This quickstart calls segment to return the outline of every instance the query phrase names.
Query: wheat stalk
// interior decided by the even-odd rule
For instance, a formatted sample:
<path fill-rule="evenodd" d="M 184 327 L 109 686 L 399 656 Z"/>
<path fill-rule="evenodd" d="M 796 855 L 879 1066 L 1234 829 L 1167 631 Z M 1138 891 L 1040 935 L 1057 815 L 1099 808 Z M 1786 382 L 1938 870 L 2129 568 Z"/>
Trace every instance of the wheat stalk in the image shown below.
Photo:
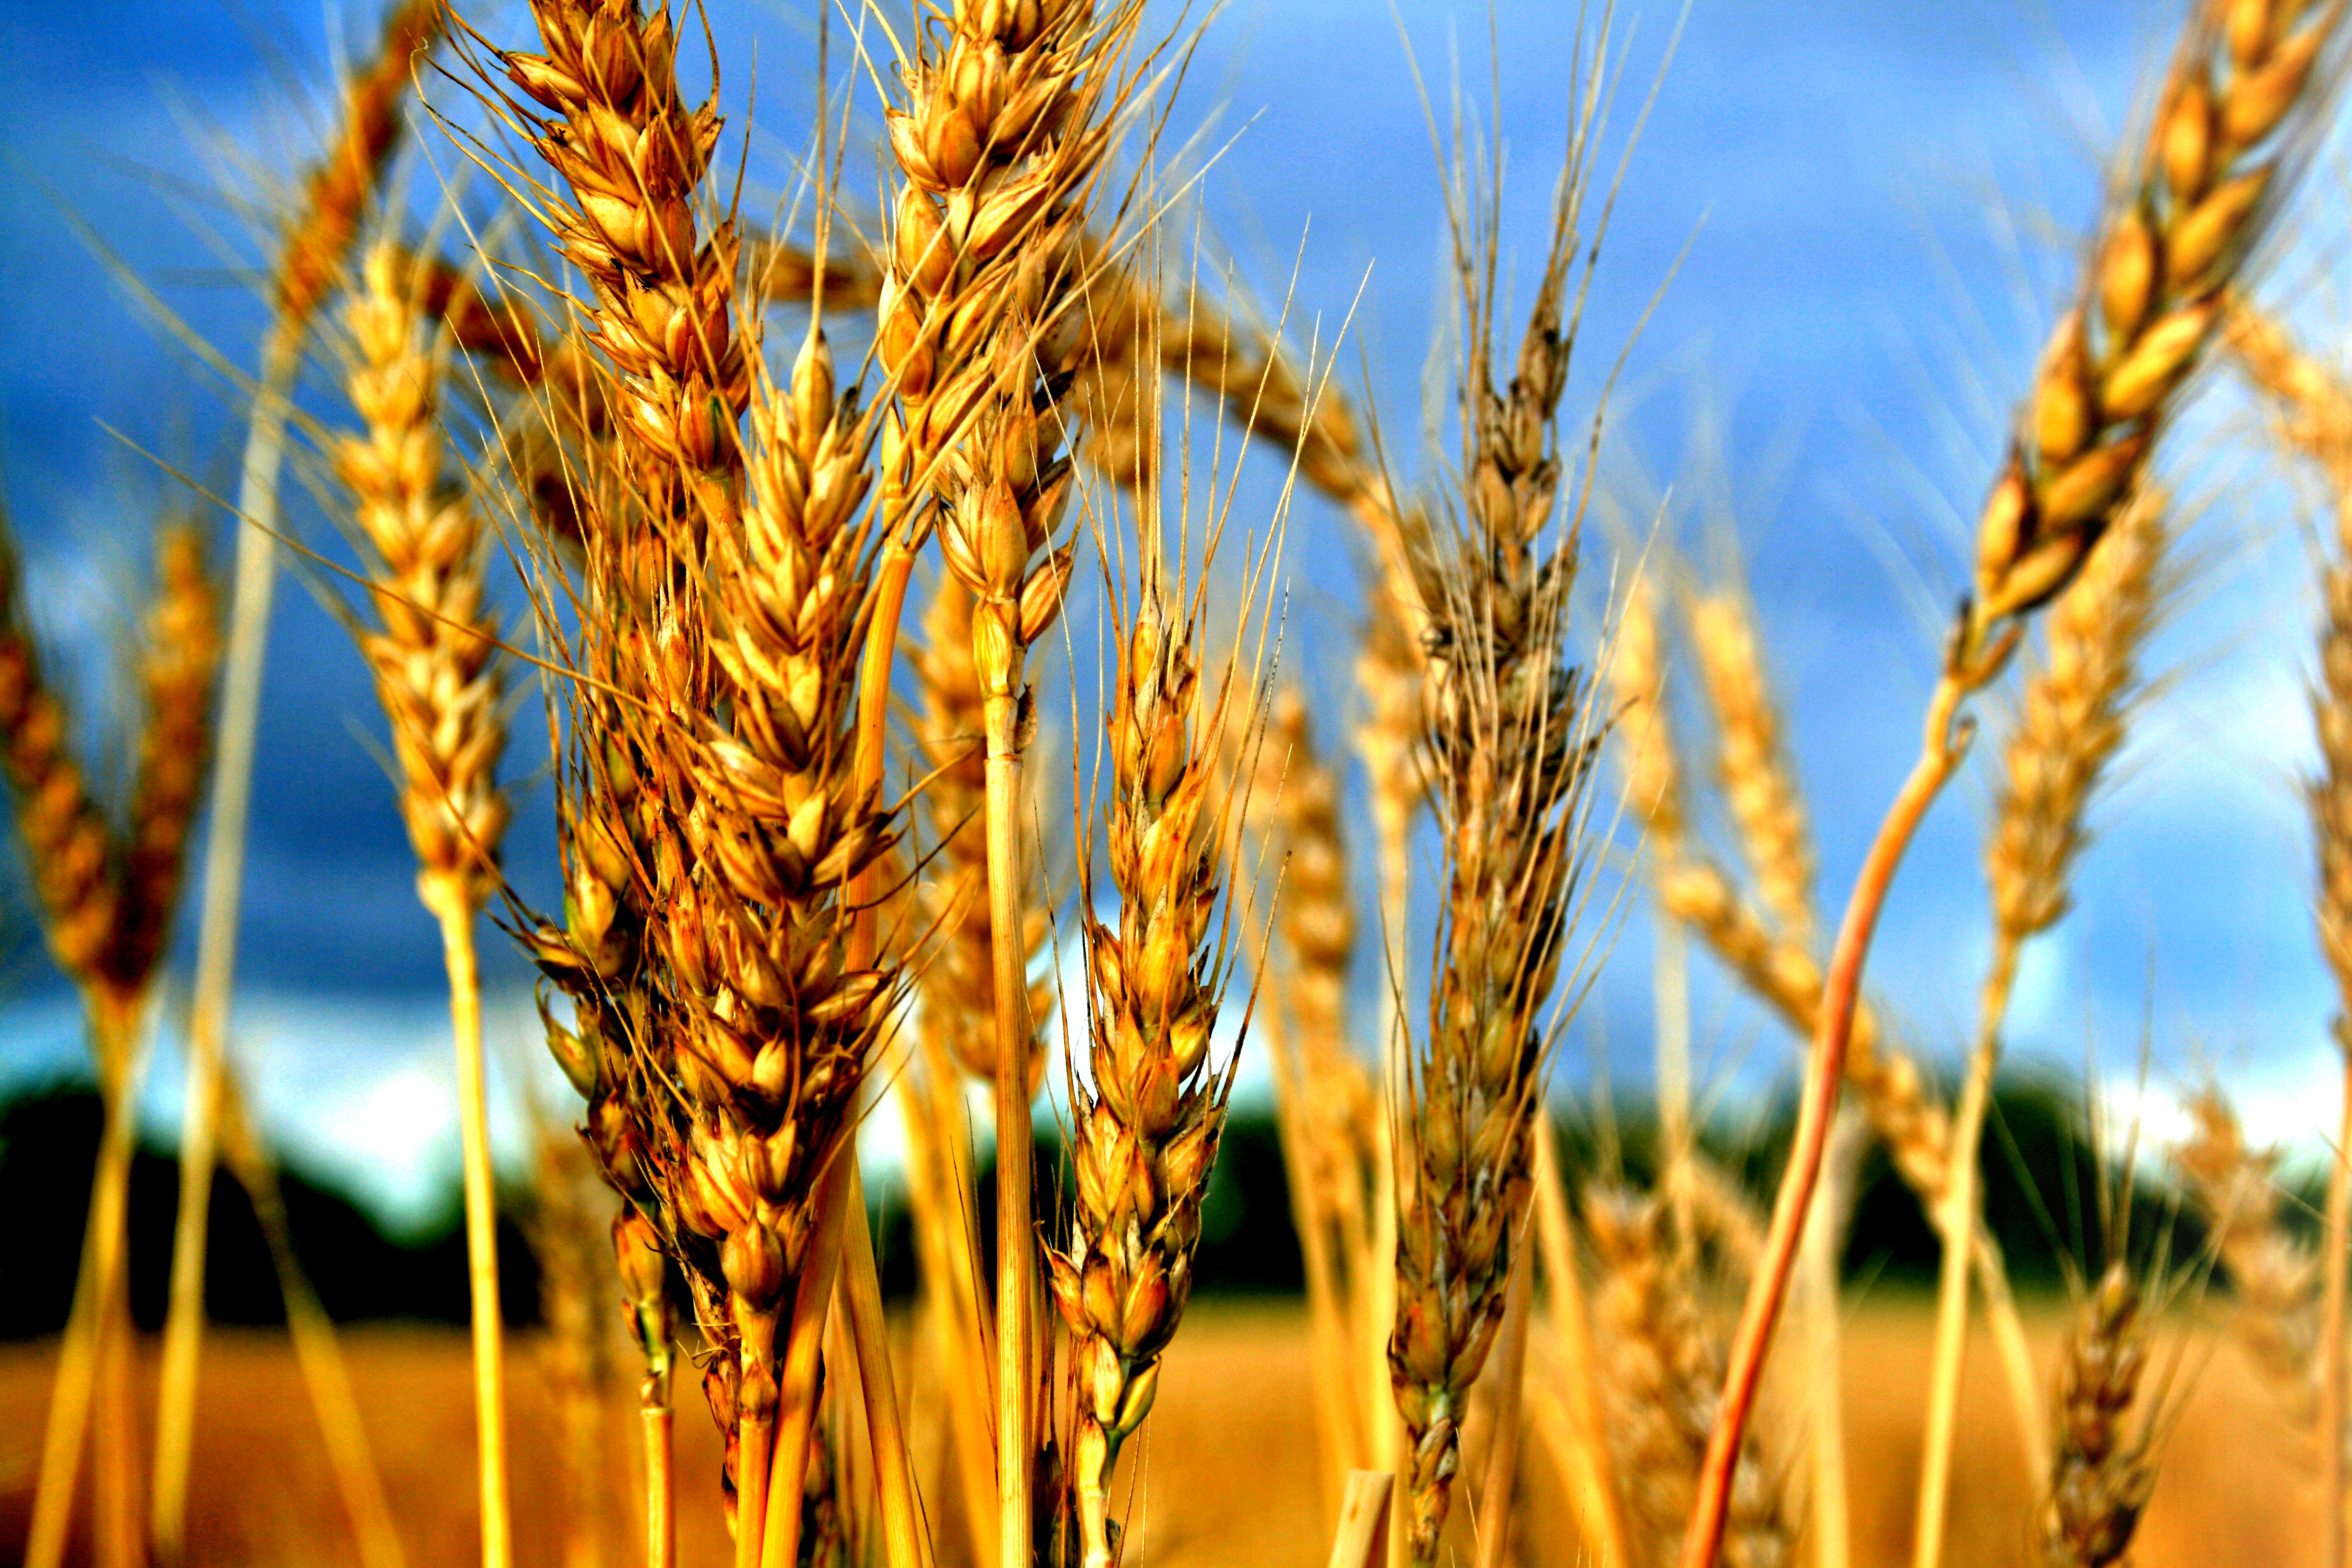
<path fill-rule="evenodd" d="M 2071 870 L 2087 838 L 2084 820 L 2095 790 L 2123 742 L 2128 710 L 2138 690 L 2137 659 L 2155 619 L 2167 534 L 2164 493 L 2146 487 L 2131 500 L 2096 543 L 2080 574 L 2053 602 L 2046 624 L 2047 658 L 2026 685 L 2009 745 L 1986 861 L 1993 910 L 1993 951 L 1980 999 L 1978 1038 L 1941 1163 L 1946 1175 L 1944 1201 L 1934 1215 L 1944 1244 L 1914 1561 L 1927 1568 L 1940 1561 L 1965 1351 L 1971 1239 L 1980 1227 L 1979 1151 L 2019 954 L 2028 939 L 2053 927 L 2065 912 Z"/>

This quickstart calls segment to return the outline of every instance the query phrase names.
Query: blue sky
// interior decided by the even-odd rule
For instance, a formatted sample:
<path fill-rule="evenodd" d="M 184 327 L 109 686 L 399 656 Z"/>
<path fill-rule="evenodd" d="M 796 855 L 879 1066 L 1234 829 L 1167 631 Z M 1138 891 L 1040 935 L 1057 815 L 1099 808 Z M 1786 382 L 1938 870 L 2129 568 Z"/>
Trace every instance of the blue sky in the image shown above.
<path fill-rule="evenodd" d="M 1874 817 L 1910 760 L 1940 616 L 1962 585 L 1967 528 L 2097 194 L 2101 155 L 2169 46 L 2176 2 L 1701 0 L 1690 9 L 1604 249 L 1569 405 L 1578 410 L 1654 298 L 1619 391 L 1606 474 L 1628 498 L 1671 485 L 1673 527 L 1703 555 L 1727 520 L 1753 583 L 1821 839 L 1825 892 L 1843 891 Z M 42 623 L 96 706 L 149 523 L 174 491 L 131 442 L 218 479 L 237 401 L 131 303 L 78 224 L 211 344 L 249 364 L 257 331 L 254 200 L 317 142 L 322 82 L 373 11 L 299 0 L 23 0 L 0 10 L 0 463 Z M 2218 385 L 2166 462 L 2199 506 L 2197 591 L 2180 604 L 2154 660 L 2176 678 L 2146 713 L 2079 882 L 2081 910 L 2028 957 L 2011 1036 L 2014 1052 L 2129 1087 L 2146 1038 L 2158 1091 L 2221 1073 L 2268 1131 L 2309 1142 L 2330 1117 L 2329 987 L 2310 939 L 2306 839 L 2294 782 L 2308 765 L 2309 568 L 2295 495 L 2268 482 L 2242 405 Z M 1534 267 L 1563 129 L 1575 7 L 1558 0 L 1236 0 L 1211 17 L 1171 120 L 1202 164 L 1201 230 L 1263 299 L 1288 297 L 1295 340 L 1355 332 L 1340 360 L 1410 461 L 1441 289 L 1439 186 L 1412 61 L 1443 105 L 1454 79 L 1503 131 L 1506 258 Z M 277 614 L 239 973 L 239 1037 L 274 1131 L 395 1207 L 422 1200 L 455 1165 L 436 954 L 377 753 L 382 724 L 347 637 L 297 584 Z M 1986 942 L 1976 853 L 1989 798 L 1981 766 L 1937 810 L 1892 904 L 1872 978 L 1927 1054 L 1949 1061 L 1968 1026 Z M 798 0 L 715 4 L 736 129 L 751 121 L 754 208 L 782 186 L 790 128 L 813 101 L 813 9 Z M 1344 525 L 1303 500 L 1293 529 L 1290 668 L 1342 713 L 1353 598 Z M 1639 1088 L 1649 1052 L 1647 931 L 1635 912 L 1561 1061 L 1563 1079 Z M 69 1002 L 18 922 L 0 1015 L 0 1083 L 65 1070 L 81 1055 Z M 1711 1085 L 1727 1109 L 1787 1074 L 1790 1043 L 1700 966 L 1694 1013 Z M 2307 231 L 2269 276 L 2315 340 L 2334 343 L 2347 319 L 2305 256 L 2341 236 L 2340 160 L 2318 167 Z M 1632 43 L 1615 123 L 1629 127 L 1678 18 L 1660 4 L 1620 11 Z M 491 968 L 512 1059 L 535 1061 L 521 965 L 499 953 Z M 545 897 L 551 831 L 533 805 L 510 837 L 517 881 Z M 404 166 L 412 194 L 458 168 L 444 142 Z M 167 1122 L 179 1078 L 167 1049 L 150 1083 L 150 1115 Z M 520 5 L 474 7 L 492 37 L 521 37 Z M 296 487 L 299 526 L 331 543 L 333 526 Z M 543 786 L 530 743 L 517 742 L 516 773 Z"/>

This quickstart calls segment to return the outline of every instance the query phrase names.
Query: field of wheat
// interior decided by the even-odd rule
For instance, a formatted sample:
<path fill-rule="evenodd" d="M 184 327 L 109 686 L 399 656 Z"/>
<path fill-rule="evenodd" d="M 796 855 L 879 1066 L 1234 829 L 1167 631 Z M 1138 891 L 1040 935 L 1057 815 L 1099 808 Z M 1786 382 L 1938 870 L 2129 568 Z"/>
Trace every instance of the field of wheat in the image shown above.
<path fill-rule="evenodd" d="M 1332 302 L 1252 299 L 1194 205 L 1218 159 L 1170 127 L 1202 37 L 1227 17 L 1122 0 L 870 0 L 812 8 L 787 68 L 819 85 L 803 123 L 730 124 L 717 85 L 773 59 L 676 0 L 396 0 L 348 66 L 300 175 L 271 205 L 259 345 L 180 341 L 236 397 L 243 456 L 225 482 L 189 468 L 112 694 L 62 679 L 16 548 L 0 552 L 0 765 L 48 956 L 79 992 L 105 1113 L 64 1332 L 0 1358 L 0 1536 L 31 1567 L 293 1561 L 916 1568 L 1265 1563 L 1658 1565 L 2346 1563 L 2352 1549 L 2352 1068 L 2297 1092 L 2342 1134 L 2311 1203 L 2212 1085 L 2160 1141 L 2089 1116 L 2086 1158 L 2034 1167 L 1994 1099 L 2029 955 L 2063 921 L 2133 726 L 2166 692 L 2150 641 L 2213 563 L 2190 524 L 2221 511 L 2190 391 L 2227 378 L 2255 411 L 2253 482 L 2315 492 L 2316 772 L 2304 785 L 2315 940 L 2352 1018 L 2352 382 L 2264 292 L 2276 258 L 2309 223 L 2352 49 L 2351 0 L 2191 0 L 2107 162 L 2106 193 L 1974 496 L 1963 571 L 1931 586 L 1916 760 L 1832 759 L 1892 783 L 1859 860 L 1824 889 L 1768 634 L 1736 562 L 1630 500 L 1610 455 L 1640 344 L 1594 341 L 1585 310 L 1642 184 L 1627 162 L 1673 62 L 1630 70 L 1632 18 L 1596 4 L 1547 68 L 1566 133 L 1529 154 L 1461 54 L 1428 83 L 1430 218 L 1441 238 L 1427 408 L 1380 408 Z M 309 1280 L 232 1026 L 260 721 L 299 670 L 264 674 L 273 586 L 290 566 L 333 611 L 370 674 L 419 906 L 441 944 L 461 1137 L 469 1337 L 339 1323 Z M 526 1208 L 541 1321 L 517 1332 L 503 1308 L 484 961 L 527 960 L 554 1083 Z M 1244 1062 L 1267 1076 L 1302 1303 L 1193 1300 L 1210 1203 Z M 1908 854 L 1969 777 L 1983 783 L 1982 952 L 1916 997 L 1878 989 L 1864 968 Z M 161 1040 L 185 1044 L 169 1307 L 151 1342 L 133 1321 L 131 1211 L 142 1079 Z M 1689 1011 L 1697 966 L 1749 994 L 1797 1088 L 1770 1130 L 1728 1150 Z M 1567 1061 L 1584 1001 L 1635 919 L 1652 931 L 1654 1092 L 1623 1106 Z M 215 1166 L 245 1191 L 284 1297 L 285 1335 L 206 1330 L 206 1247 Z M 1871 1290 L 1849 1239 L 1875 1161 L 1933 1238 L 1932 1295 Z M 1294 619 L 1293 510 L 1344 519 L 1357 578 L 1342 631 Z M 2036 1290 L 1990 1194 L 2003 1149 L 2056 1251 L 2063 1292 Z M 128 787 L 107 789 L 71 698 L 115 727 Z M 860 1152 L 887 1120 L 902 1157 L 877 1211 Z M 1954 1081 L 1927 1067 L 1927 1016 L 1967 1020 Z M 537 893 L 508 876 L 526 832 L 560 871 Z M 283 493 L 300 484 L 341 531 L 308 539 Z M 877 1246 L 880 1212 L 904 1214 L 904 1257 Z M 184 902 L 193 972 L 171 974 Z"/>

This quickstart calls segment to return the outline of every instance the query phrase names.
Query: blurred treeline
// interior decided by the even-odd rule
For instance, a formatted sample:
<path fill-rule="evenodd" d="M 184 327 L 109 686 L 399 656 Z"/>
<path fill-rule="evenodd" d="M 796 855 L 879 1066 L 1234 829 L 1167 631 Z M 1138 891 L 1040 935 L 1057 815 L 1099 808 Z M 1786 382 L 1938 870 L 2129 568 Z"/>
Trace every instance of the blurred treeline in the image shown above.
<path fill-rule="evenodd" d="M 2021 1076 L 2001 1085 L 1983 1152 L 1987 1216 L 2021 1289 L 2058 1289 L 2072 1267 L 2104 1261 L 2109 1243 L 2101 1217 L 2123 1189 L 2122 1151 L 2094 1136 L 2078 1092 Z M 0 1103 L 0 1212 L 11 1215 L 7 1289 L 0 1291 L 0 1338 L 19 1339 L 58 1332 L 68 1311 L 100 1126 L 98 1096 L 82 1086 L 46 1086 Z M 467 1304 L 461 1194 L 453 1171 L 437 1222 L 394 1236 L 333 1184 L 290 1168 L 281 1178 L 291 1242 L 325 1309 L 337 1319 L 465 1322 Z M 1265 1108 L 1235 1108 L 1205 1204 L 1196 1289 L 1201 1295 L 1278 1296 L 1300 1291 L 1303 1280 L 1275 1121 Z M 1938 1253 L 1919 1206 L 1876 1149 L 1865 1160 L 1844 1265 L 1851 1284 L 1896 1294 L 1932 1284 Z M 216 1177 L 207 1285 L 209 1316 L 219 1323 L 262 1326 L 283 1322 L 271 1255 L 244 1191 L 225 1173 Z M 132 1306 L 142 1328 L 159 1329 L 164 1313 L 178 1178 L 173 1152 L 149 1145 L 136 1157 L 130 1210 Z M 1624 1178 L 1644 1188 L 1654 1181 L 1654 1131 L 1639 1111 L 1561 1108 L 1562 1158 L 1574 1185 Z M 2198 1268 L 2206 1243 L 2196 1216 L 2180 1210 L 2168 1185 L 2143 1173 L 2131 1189 L 2127 1244 L 2134 1258 L 2168 1256 L 2175 1268 Z M 1763 1204 L 1760 1181 L 1780 1166 L 1791 1125 L 1791 1108 L 1782 1104 L 1733 1133 L 1715 1128 L 1702 1139 L 1706 1152 Z M 510 1323 L 535 1324 L 540 1315 L 539 1268 L 529 1239 L 530 1192 L 509 1192 L 501 1225 L 502 1297 Z M 914 1285 L 911 1228 L 905 1206 L 876 1183 L 877 1234 L 887 1294 L 903 1297 Z M 2305 1191 L 2290 1182 L 2286 1212 L 2315 1233 L 2321 1172 L 2313 1170 Z M 1041 1137 L 1040 1173 L 1063 1168 L 1049 1128 Z M 992 1182 L 983 1169 L 978 1213 L 992 1213 Z M 1041 1212 L 1051 1212 L 1057 1183 L 1041 1181 Z"/>

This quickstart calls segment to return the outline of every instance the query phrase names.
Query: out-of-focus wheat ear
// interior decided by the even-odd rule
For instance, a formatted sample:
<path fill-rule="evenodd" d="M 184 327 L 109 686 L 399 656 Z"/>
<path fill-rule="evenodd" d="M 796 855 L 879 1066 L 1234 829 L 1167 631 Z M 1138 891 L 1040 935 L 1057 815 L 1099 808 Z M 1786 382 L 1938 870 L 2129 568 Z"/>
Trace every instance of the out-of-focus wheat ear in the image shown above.
<path fill-rule="evenodd" d="M 263 341 L 237 493 L 238 527 L 212 775 L 181 1153 L 180 1204 L 208 1205 L 231 994 L 263 668 L 276 574 L 278 481 L 291 391 L 313 322 L 338 278 L 404 128 L 405 99 L 423 58 L 439 42 L 450 14 L 446 0 L 398 0 L 383 18 L 375 52 L 347 82 L 332 141 L 310 173 L 280 238 L 270 273 L 271 321 Z M 158 1491 L 152 1545 L 167 1565 L 176 1561 L 184 1538 L 184 1458 L 193 1442 L 193 1401 L 176 1401 L 158 1414 Z M 165 1327 L 165 1360 L 176 1382 L 194 1387 L 202 1334 L 201 1289 L 176 1290 Z M 205 1215 L 182 1225 L 186 1267 L 202 1279 Z"/>
<path fill-rule="evenodd" d="M 2340 1438 L 2352 1393 L 2347 1387 L 2346 1329 L 2352 1294 L 2345 1249 L 2352 1244 L 2352 398 L 2341 379 L 2298 348 L 2284 327 L 2242 307 L 2232 311 L 2231 339 L 2242 368 L 2273 402 L 2283 436 L 2320 468 L 2328 486 L 2336 535 L 2322 572 L 2319 679 L 2311 699 L 2323 765 L 2306 788 L 2314 822 L 2318 877 L 2317 920 L 2321 949 L 2337 982 L 2341 1005 L 2333 1029 L 2344 1058 L 2340 1113 L 2326 1194 L 2321 1266 L 2317 1418 L 2321 1436 L 2327 1564 L 2341 1568 L 2352 1552 L 2344 1510 L 2352 1484 L 2352 1457 Z"/>
<path fill-rule="evenodd" d="M 2284 1201 L 2276 1176 L 2279 1151 L 2249 1148 L 2235 1113 L 2219 1089 L 2209 1088 L 2190 1100 L 2191 1134 L 2173 1150 L 2191 1203 L 2208 1228 L 2211 1247 L 2237 1300 L 2229 1328 L 2247 1347 L 2258 1369 L 2276 1394 L 2291 1426 L 2309 1439 L 2317 1440 L 2321 1270 L 2317 1258 L 2284 1224 Z"/>
<path fill-rule="evenodd" d="M 1934 1562 L 1946 1518 L 1965 1354 L 1971 1247 L 1979 1225 L 1979 1153 L 2018 960 L 2026 941 L 2053 926 L 2066 911 L 2071 871 L 2088 838 L 2085 814 L 2102 777 L 2124 742 L 2129 711 L 2141 688 L 2139 658 L 2158 615 L 2168 531 L 2166 494 L 2144 485 L 2093 545 L 2087 563 L 2051 605 L 2045 625 L 2046 658 L 2027 681 L 2009 742 L 1985 859 L 1993 908 L 1993 950 L 1980 996 L 1977 1038 L 1943 1160 L 1947 1191 L 1935 1217 L 1943 1243 L 1918 1520 L 1918 1557 Z"/>
<path fill-rule="evenodd" d="M 1633 1563 L 1622 1500 L 1622 1482 L 1615 1471 L 1604 1407 L 1602 1378 L 1575 1237 L 1567 1185 L 1558 1152 L 1558 1132 L 1548 1106 L 1536 1131 L 1533 1163 L 1536 1235 L 1544 1273 L 1546 1313 L 1560 1369 L 1556 1384 L 1559 1414 L 1559 1457 L 1580 1530 L 1597 1562 Z"/>
<path fill-rule="evenodd" d="M 2080 1307 L 2061 1363 L 2055 1453 L 2041 1528 L 2046 1561 L 2054 1568 L 2105 1568 L 2124 1562 L 2157 1479 L 2147 1419 L 2135 1414 L 2147 1353 L 2139 1290 L 2126 1265 L 2119 1259 L 2110 1264 Z"/>
<path fill-rule="evenodd" d="M 1750 607 L 1736 585 L 1695 593 L 1686 605 L 1691 648 L 1717 722 L 1717 772 L 1760 900 L 1786 938 L 1801 950 L 1813 951 L 1818 943 L 1814 886 L 1815 862 L 1807 812 L 1786 749 L 1781 711 L 1769 680 Z"/>
<path fill-rule="evenodd" d="M 2316 463 L 2339 491 L 2352 473 L 2352 390 L 2338 369 L 2323 363 L 2299 344 L 2284 323 L 2233 291 L 2229 297 L 2222 328 L 2225 342 L 2239 371 L 2267 400 L 2280 433 L 2292 447 Z"/>
<path fill-rule="evenodd" d="M 1671 1234 L 1670 1210 L 1660 1197 L 1601 1187 L 1588 1194 L 1582 1207 L 1600 1272 L 1594 1305 L 1604 1402 L 1615 1468 L 1624 1488 L 1634 1563 L 1654 1565 L 1673 1561 L 1680 1548 L 1720 1388 L 1722 1348 L 1706 1318 L 1695 1248 Z M 1790 1529 L 1765 1457 L 1752 1435 L 1743 1441 L 1742 1478 L 1725 1548 L 1727 1560 L 1741 1564 L 1774 1563 L 1785 1552 Z"/>
<path fill-rule="evenodd" d="M 0 517 L 0 764 L 14 799 L 18 847 L 35 890 L 52 955 L 81 993 L 89 1019 L 106 1117 L 66 1342 L 53 1382 L 26 1561 L 53 1568 L 62 1560 L 87 1428 L 97 1401 L 96 1471 L 100 1554 L 110 1563 L 126 1561 L 136 1520 L 128 1515 L 126 1431 L 116 1407 L 124 1384 L 110 1364 L 128 1351 L 122 1258 L 132 1142 L 129 1097 L 135 1077 L 138 1034 L 132 1011 L 116 1005 L 105 982 L 105 960 L 117 929 L 120 892 L 117 846 L 70 753 L 70 727 L 60 698 L 50 684 L 26 616 L 21 565 L 12 533 Z"/>
<path fill-rule="evenodd" d="M 204 532 L 193 524 L 177 522 L 160 531 L 156 544 L 156 584 L 136 669 L 145 713 L 123 858 L 121 904 L 108 959 L 109 983 L 127 996 L 146 991 L 167 947 L 190 832 L 198 807 L 212 743 L 212 705 L 222 648 L 222 603 Z"/>

